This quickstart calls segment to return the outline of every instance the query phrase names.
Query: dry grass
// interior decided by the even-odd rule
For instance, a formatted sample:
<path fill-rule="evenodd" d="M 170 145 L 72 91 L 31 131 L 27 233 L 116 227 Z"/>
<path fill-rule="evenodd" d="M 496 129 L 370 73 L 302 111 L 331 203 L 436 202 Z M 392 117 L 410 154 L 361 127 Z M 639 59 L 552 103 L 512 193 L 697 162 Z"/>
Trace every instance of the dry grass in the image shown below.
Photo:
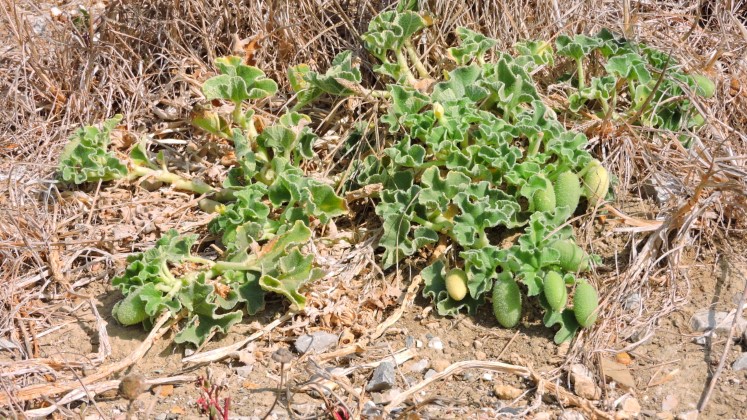
<path fill-rule="evenodd" d="M 168 193 L 156 198 L 141 191 L 111 191 L 98 185 L 79 193 L 61 192 L 53 180 L 57 156 L 72 129 L 123 112 L 129 131 L 168 133 L 168 137 L 198 143 L 204 141 L 174 121 L 186 120 L 200 97 L 199 86 L 212 72 L 211 61 L 232 51 L 251 55 L 257 66 L 281 83 L 281 99 L 266 105 L 269 112 L 279 112 L 289 95 L 283 87 L 287 67 L 302 62 L 323 70 L 336 53 L 349 48 L 366 58 L 358 39 L 372 16 L 392 2 L 330 0 L 289 2 L 183 1 L 110 1 L 105 8 L 91 10 L 92 19 L 77 22 L 69 18 L 46 22 L 37 32 L 50 7 L 30 1 L 1 0 L 0 8 L 0 67 L 0 209 L 0 336 L 19 344 L 23 360 L 39 358 L 34 337 L 72 316 L 61 309 L 75 299 L 81 285 L 110 277 L 124 254 L 148 245 L 158 232 L 145 226 L 143 220 L 157 220 L 157 230 L 190 222 L 189 229 L 203 229 L 204 222 L 185 207 L 192 197 Z M 718 82 L 716 98 L 705 101 L 693 98 L 708 120 L 693 149 L 682 148 L 676 138 L 653 137 L 621 124 L 609 132 L 590 132 L 594 152 L 603 157 L 619 179 L 620 202 L 638 203 L 650 178 L 671 180 L 674 199 L 652 211 L 664 222 L 655 232 L 612 234 L 609 226 L 601 228 L 604 240 L 623 241 L 615 273 L 597 273 L 593 278 L 603 292 L 602 323 L 576 343 L 576 352 L 588 355 L 597 350 L 621 350 L 625 338 L 644 337 L 660 318 L 688 299 L 689 281 L 678 265 L 683 248 L 709 246 L 716 232 L 721 236 L 742 235 L 747 220 L 744 164 L 747 146 L 747 30 L 734 11 L 747 7 L 742 2 L 714 1 L 705 9 L 696 1 L 629 2 L 571 0 L 537 1 L 504 0 L 492 2 L 435 0 L 422 4 L 437 20 L 439 29 L 426 32 L 418 48 L 434 67 L 442 61 L 456 26 L 467 26 L 500 40 L 504 50 L 519 40 L 533 38 L 551 39 L 561 32 L 592 33 L 604 27 L 672 53 L 687 70 L 702 72 Z M 310 313 L 312 321 L 346 327 L 375 325 L 383 315 L 356 311 L 357 307 L 392 307 L 399 289 L 383 290 L 370 245 L 351 254 L 332 257 L 329 268 L 344 272 L 347 263 L 355 267 L 344 288 L 316 291 L 336 298 L 319 303 Z M 350 123 L 336 127 L 340 134 L 368 111 L 364 105 L 338 108 L 336 118 Z M 621 301 L 635 291 L 648 303 L 637 313 L 622 311 Z M 593 250 L 600 231 L 589 223 L 580 228 Z M 38 372 L 13 374 L 16 385 L 38 382 Z M 378 83 L 365 58 L 362 66 L 367 86 Z M 189 170 L 206 172 L 216 162 L 202 162 Z M 321 134 L 334 126 L 330 121 L 315 121 Z M 0 393 L 11 384 L 4 378 L 0 380 Z M 378 295 L 384 297 L 373 303 L 364 296 Z"/>

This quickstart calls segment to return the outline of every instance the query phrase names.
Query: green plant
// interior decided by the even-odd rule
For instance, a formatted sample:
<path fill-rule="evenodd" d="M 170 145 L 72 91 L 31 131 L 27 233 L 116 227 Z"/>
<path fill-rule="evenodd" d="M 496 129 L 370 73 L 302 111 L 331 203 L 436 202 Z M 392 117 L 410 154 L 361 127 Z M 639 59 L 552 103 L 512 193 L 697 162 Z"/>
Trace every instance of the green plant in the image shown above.
<path fill-rule="evenodd" d="M 415 11 L 399 9 L 386 12 L 373 20 L 363 37 L 369 52 L 380 62 L 373 68 L 392 81 L 386 87 L 386 94 L 377 93 L 387 110 L 379 120 L 389 131 L 387 147 L 355 163 L 354 185 L 382 184 L 375 212 L 382 219 L 383 233 L 378 243 L 383 250 L 381 263 L 386 269 L 445 238 L 453 245 L 452 258 L 459 261 L 459 275 L 440 258 L 420 272 L 425 280 L 424 295 L 433 299 L 440 315 L 452 315 L 465 308 L 472 315 L 483 301 L 491 300 L 501 325 L 516 326 L 521 316 L 521 288 L 530 296 L 543 297 L 543 280 L 549 271 L 568 273 L 569 285 L 575 284 L 574 273 L 588 269 L 590 258 L 574 242 L 572 228 L 564 224 L 577 208 L 582 191 L 579 175 L 594 160 L 585 149 L 586 136 L 565 130 L 553 111 L 541 101 L 529 71 L 541 65 L 554 65 L 552 45 L 539 41 L 516 44 L 517 57 L 493 50 L 498 41 L 462 27 L 455 31 L 460 43 L 448 51 L 456 66 L 426 94 L 419 81 L 432 79 L 413 47 L 412 39 L 427 26 Z M 570 311 L 560 307 L 560 300 L 547 310 L 547 326 L 562 324 L 556 339 L 569 340 L 579 326 Z M 315 73 L 296 72 L 303 80 L 298 91 L 299 102 L 321 88 Z M 505 249 L 499 246 L 502 236 L 514 229 L 525 229 L 517 243 Z M 339 93 L 327 88 L 326 93 L 343 96 L 372 93 L 361 86 Z M 562 240 L 574 244 L 568 257 L 549 245 Z M 345 87 L 361 84 L 360 78 L 346 78 Z M 340 74 L 334 67 L 328 73 Z M 495 61 L 487 59 L 492 52 Z"/>
<path fill-rule="evenodd" d="M 101 128 L 89 127 L 78 130 L 63 153 L 60 162 L 60 175 L 63 180 L 79 183 L 127 178 L 153 177 L 179 188 L 211 196 L 200 201 L 200 207 L 216 213 L 209 225 L 211 232 L 219 234 L 226 249 L 222 259 L 210 260 L 191 253 L 197 235 L 180 236 L 174 229 L 163 235 L 153 248 L 129 257 L 126 270 L 112 281 L 125 297 L 113 307 L 113 316 L 123 325 L 148 324 L 164 310 L 173 316 L 182 315 L 188 320 L 174 340 L 200 345 L 215 332 L 227 332 L 230 326 L 241 320 L 243 312 L 254 314 L 264 308 L 264 295 L 269 291 L 285 296 L 298 311 L 304 308 L 306 298 L 300 291 L 304 284 L 320 277 L 322 272 L 313 266 L 313 256 L 304 254 L 301 249 L 311 238 L 310 226 L 314 223 L 324 223 L 347 212 L 346 203 L 335 192 L 333 186 L 306 176 L 299 165 L 316 157 L 311 147 L 316 137 L 307 126 L 311 119 L 294 111 L 284 114 L 274 124 L 259 130 L 254 110 L 246 104 L 271 96 L 276 92 L 278 85 L 257 68 L 244 65 L 239 57 L 222 57 L 215 61 L 220 74 L 205 81 L 203 88 L 206 100 L 231 103 L 232 109 L 226 114 L 207 106 L 194 117 L 193 124 L 209 134 L 231 142 L 234 147 L 237 163 L 229 172 L 220 189 L 198 181 L 189 181 L 153 164 L 147 156 L 144 142 L 139 143 L 131 152 L 128 160 L 123 161 L 107 150 L 111 131 L 121 119 L 121 115 L 110 119 Z"/>
<path fill-rule="evenodd" d="M 574 293 L 574 307 L 573 311 L 576 319 L 581 326 L 585 327 L 594 324 L 597 318 L 596 310 L 598 306 L 598 295 L 593 286 L 585 282 L 582 282 L 578 284 Z"/>

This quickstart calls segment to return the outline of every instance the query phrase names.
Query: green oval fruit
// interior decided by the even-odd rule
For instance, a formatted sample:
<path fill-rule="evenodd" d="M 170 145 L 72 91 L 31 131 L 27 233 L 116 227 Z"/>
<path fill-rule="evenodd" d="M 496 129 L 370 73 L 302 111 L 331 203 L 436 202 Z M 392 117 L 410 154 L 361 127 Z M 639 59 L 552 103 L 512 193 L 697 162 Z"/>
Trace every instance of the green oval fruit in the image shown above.
<path fill-rule="evenodd" d="M 713 97 L 715 93 L 716 87 L 715 83 L 705 76 L 696 74 L 691 76 L 697 87 L 696 90 L 697 94 L 705 98 L 709 98 Z"/>
<path fill-rule="evenodd" d="M 550 271 L 546 275 L 544 280 L 543 291 L 548 303 L 553 310 L 553 311 L 558 312 L 562 310 L 566 305 L 567 301 L 567 292 L 565 282 L 562 276 L 558 273 L 554 271 Z"/>
<path fill-rule="evenodd" d="M 574 295 L 574 306 L 573 310 L 575 318 L 582 327 L 588 327 L 594 324 L 597 319 L 597 315 L 595 312 L 598 306 L 598 296 L 597 292 L 593 286 L 587 283 L 580 283 L 576 288 Z"/>
<path fill-rule="evenodd" d="M 139 323 L 146 319 L 148 315 L 145 310 L 145 302 L 141 300 L 138 291 L 133 291 L 121 301 L 114 305 L 112 312 L 113 317 L 121 324 L 127 326 Z"/>
<path fill-rule="evenodd" d="M 534 192 L 533 197 L 534 211 L 549 212 L 555 209 L 556 205 L 556 196 L 555 192 L 553 188 L 550 187 L 543 190 L 538 190 Z"/>
<path fill-rule="evenodd" d="M 608 171 L 603 167 L 599 161 L 595 160 L 590 163 L 584 178 L 584 188 L 585 194 L 588 200 L 589 206 L 594 206 L 605 198 L 610 186 Z"/>
<path fill-rule="evenodd" d="M 452 300 L 461 301 L 466 296 L 468 291 L 467 284 L 468 279 L 463 269 L 455 268 L 447 272 L 445 277 L 446 289 Z"/>
<path fill-rule="evenodd" d="M 512 328 L 518 324 L 521 316 L 521 295 L 519 287 L 517 283 L 509 273 L 503 273 L 496 282 L 493 288 L 492 299 L 493 312 L 499 324 L 506 328 Z"/>
<path fill-rule="evenodd" d="M 574 213 L 579 203 L 580 197 L 582 192 L 580 182 L 578 176 L 569 170 L 558 175 L 554 187 L 557 208 L 566 207 L 568 208 L 568 214 L 565 216 L 568 217 Z"/>
<path fill-rule="evenodd" d="M 559 254 L 559 264 L 565 271 L 573 272 L 584 271 L 588 269 L 588 256 L 584 250 L 580 247 L 571 239 L 563 239 L 552 242 L 549 247 L 556 250 Z"/>

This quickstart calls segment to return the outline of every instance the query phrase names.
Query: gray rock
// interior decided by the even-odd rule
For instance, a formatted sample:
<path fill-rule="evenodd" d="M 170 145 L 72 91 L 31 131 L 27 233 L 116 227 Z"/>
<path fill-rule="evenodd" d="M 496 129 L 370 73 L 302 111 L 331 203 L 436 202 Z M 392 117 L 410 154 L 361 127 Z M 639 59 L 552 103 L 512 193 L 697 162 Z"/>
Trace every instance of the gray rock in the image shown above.
<path fill-rule="evenodd" d="M 493 379 L 493 375 L 489 373 L 485 373 L 482 375 L 482 379 L 486 381 L 492 381 Z"/>
<path fill-rule="evenodd" d="M 155 420 L 166 420 L 167 415 L 165 414 L 167 413 L 161 413 L 156 416 L 155 415 Z"/>
<path fill-rule="evenodd" d="M 366 391 L 375 392 L 387 390 L 393 387 L 396 383 L 395 372 L 395 365 L 391 362 L 386 361 L 379 364 L 379 366 L 375 369 L 371 378 L 366 387 Z"/>
<path fill-rule="evenodd" d="M 743 352 L 734 363 L 732 366 L 733 371 L 747 370 L 747 352 Z"/>
<path fill-rule="evenodd" d="M 691 320 L 691 328 L 695 331 L 702 332 L 711 330 L 722 333 L 728 333 L 734 320 L 735 313 L 722 312 L 704 309 L 699 311 L 694 314 Z M 737 333 L 742 334 L 747 328 L 747 321 L 740 315 L 737 320 Z"/>
<path fill-rule="evenodd" d="M 428 347 L 435 350 L 443 350 L 444 346 L 440 338 L 438 337 L 434 337 L 430 339 L 429 338 Z"/>
<path fill-rule="evenodd" d="M 184 356 L 187 357 L 188 357 L 194 354 L 195 353 L 195 349 L 188 347 L 187 346 L 184 350 Z"/>
<path fill-rule="evenodd" d="M 580 413 L 576 411 L 572 410 L 566 410 L 560 414 L 557 418 L 559 420 L 585 420 L 585 417 Z"/>
<path fill-rule="evenodd" d="M 424 378 L 425 380 L 429 379 L 438 373 L 435 370 L 431 369 L 430 369 L 425 373 Z"/>
<path fill-rule="evenodd" d="M 405 343 L 407 348 L 411 348 L 415 347 L 416 342 L 416 338 L 412 336 L 408 336 L 406 337 L 406 341 Z"/>
<path fill-rule="evenodd" d="M 312 333 L 311 335 L 303 335 L 297 338 L 294 344 L 297 351 L 302 354 L 309 352 L 317 353 L 321 353 L 335 346 L 339 340 L 337 335 L 321 331 Z"/>
<path fill-rule="evenodd" d="M 708 338 L 704 335 L 700 335 L 702 336 L 694 337 L 692 340 L 693 343 L 699 345 L 703 345 L 703 346 L 707 344 Z"/>

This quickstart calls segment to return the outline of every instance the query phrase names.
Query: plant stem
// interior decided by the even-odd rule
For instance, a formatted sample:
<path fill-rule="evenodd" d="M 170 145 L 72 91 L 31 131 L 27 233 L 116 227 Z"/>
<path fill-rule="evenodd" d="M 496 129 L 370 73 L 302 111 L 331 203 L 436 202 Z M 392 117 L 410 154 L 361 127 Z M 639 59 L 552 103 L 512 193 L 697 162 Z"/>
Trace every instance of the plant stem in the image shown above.
<path fill-rule="evenodd" d="M 577 67 L 578 83 L 578 87 L 579 91 L 584 88 L 585 84 L 585 74 L 583 64 L 583 58 L 577 60 Z"/>
<path fill-rule="evenodd" d="M 418 81 L 410 69 L 406 58 L 402 53 L 401 49 L 394 50 L 397 60 L 398 64 L 401 70 L 405 75 L 409 84 L 414 87 Z"/>
<path fill-rule="evenodd" d="M 410 39 L 407 39 L 404 44 L 405 48 L 410 59 L 413 63 L 421 79 L 429 79 L 430 76 L 425 67 L 423 63 L 420 59 Z"/>
<path fill-rule="evenodd" d="M 177 189 L 189 191 L 199 194 L 206 194 L 214 191 L 214 188 L 204 182 L 197 180 L 188 180 L 180 176 L 163 169 L 156 170 L 137 165 L 132 166 L 131 175 L 134 175 L 134 177 L 141 178 L 150 176 L 159 181 L 170 184 Z"/>

